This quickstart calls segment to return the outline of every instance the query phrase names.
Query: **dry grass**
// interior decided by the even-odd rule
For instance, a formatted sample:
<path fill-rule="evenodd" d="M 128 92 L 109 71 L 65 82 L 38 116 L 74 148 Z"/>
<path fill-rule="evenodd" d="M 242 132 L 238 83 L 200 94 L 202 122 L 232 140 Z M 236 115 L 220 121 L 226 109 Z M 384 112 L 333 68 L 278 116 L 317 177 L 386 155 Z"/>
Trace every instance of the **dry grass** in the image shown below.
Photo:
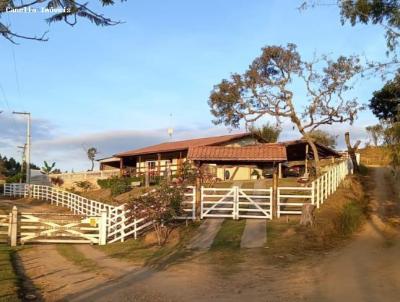
<path fill-rule="evenodd" d="M 96 263 L 96 262 L 86 257 L 83 253 L 76 249 L 75 245 L 71 244 L 60 244 L 56 246 L 57 252 L 67 260 L 78 266 L 90 271 L 99 269 L 99 268 Z"/>
<path fill-rule="evenodd" d="M 111 189 L 100 189 L 92 190 L 85 192 L 80 192 L 79 195 L 86 197 L 86 198 L 109 204 L 118 205 L 126 203 L 130 201 L 131 199 L 143 194 L 150 190 L 147 188 L 141 187 L 137 187 L 139 188 L 134 188 L 131 190 L 127 192 L 114 197 L 113 197 L 111 193 Z"/>
<path fill-rule="evenodd" d="M 268 240 L 265 252 L 266 254 L 275 256 L 279 255 L 286 261 L 288 257 L 298 259 L 311 253 L 329 250 L 342 242 L 355 231 L 359 228 L 368 211 L 368 199 L 365 195 L 361 177 L 357 176 L 351 176 L 346 179 L 338 189 L 322 206 L 316 213 L 315 225 L 312 227 L 303 227 L 299 225 L 299 218 L 293 217 L 282 217 L 278 220 L 272 221 L 267 224 L 267 234 Z"/>
<path fill-rule="evenodd" d="M 360 149 L 356 152 L 360 153 L 361 157 L 361 163 L 365 165 L 371 165 L 386 166 L 390 164 L 390 155 L 389 150 L 385 147 L 367 147 L 369 148 Z"/>
<path fill-rule="evenodd" d="M 196 222 L 192 222 L 187 225 L 183 224 L 173 230 L 169 237 L 167 244 L 161 247 L 157 245 L 157 240 L 154 233 L 148 233 L 147 235 L 136 240 L 128 240 L 125 242 L 120 242 L 96 247 L 111 257 L 123 259 L 139 265 L 146 265 L 161 268 L 181 261 L 192 253 L 186 249 L 186 246 L 193 236 L 200 224 Z"/>

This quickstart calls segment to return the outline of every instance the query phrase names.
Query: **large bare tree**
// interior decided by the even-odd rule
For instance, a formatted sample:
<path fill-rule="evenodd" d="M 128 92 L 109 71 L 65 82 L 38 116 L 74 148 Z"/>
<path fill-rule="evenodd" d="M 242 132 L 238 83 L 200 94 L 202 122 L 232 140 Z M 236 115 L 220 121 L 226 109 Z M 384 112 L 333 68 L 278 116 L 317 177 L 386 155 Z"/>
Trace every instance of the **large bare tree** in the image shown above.
<path fill-rule="evenodd" d="M 311 147 L 315 161 L 317 173 L 320 173 L 319 158 L 316 145 L 310 133 L 322 125 L 331 125 L 337 123 L 353 123 L 361 107 L 356 99 L 347 97 L 346 92 L 352 88 L 350 80 L 362 70 L 359 60 L 356 56 L 338 58 L 334 61 L 325 56 L 308 61 L 302 59 L 294 44 L 289 44 L 285 47 L 279 46 L 268 46 L 262 49 L 261 55 L 257 57 L 243 74 L 233 74 L 229 80 L 225 79 L 213 89 L 209 98 L 209 103 L 212 113 L 215 117 L 214 123 L 235 127 L 239 127 L 241 122 L 252 123 L 266 115 L 274 116 L 279 124 L 284 118 L 289 119 L 308 142 Z M 304 94 L 295 95 L 293 81 L 296 81 L 296 90 L 298 83 L 303 83 Z"/>

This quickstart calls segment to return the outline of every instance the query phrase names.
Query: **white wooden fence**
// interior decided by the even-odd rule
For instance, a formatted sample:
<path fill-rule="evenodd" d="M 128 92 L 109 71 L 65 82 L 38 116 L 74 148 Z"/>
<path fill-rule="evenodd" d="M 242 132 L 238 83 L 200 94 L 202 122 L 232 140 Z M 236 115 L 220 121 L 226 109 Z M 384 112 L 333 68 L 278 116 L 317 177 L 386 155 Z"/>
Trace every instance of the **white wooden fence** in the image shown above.
<path fill-rule="evenodd" d="M 335 192 L 339 185 L 348 174 L 348 168 L 346 160 L 339 163 L 334 165 L 333 165 L 323 174 L 312 182 L 310 186 L 304 187 L 278 187 L 277 192 L 277 215 L 279 218 L 281 214 L 301 214 L 301 208 L 304 203 L 308 203 L 315 204 L 318 209 L 330 195 Z"/>
<path fill-rule="evenodd" d="M 13 184 L 4 184 L 4 195 L 7 196 L 31 197 L 37 199 L 49 201 L 53 205 L 65 207 L 69 209 L 75 214 L 83 215 L 88 217 L 93 216 L 100 216 L 103 211 L 107 211 L 107 243 L 111 243 L 119 241 L 123 242 L 126 238 L 132 236 L 136 239 L 139 234 L 143 232 L 152 225 L 152 221 L 144 218 L 138 219 L 132 219 L 125 204 L 118 206 L 114 206 L 86 198 L 76 194 L 72 193 L 53 187 L 41 185 Z M 187 187 L 185 194 L 184 207 L 185 215 L 176 218 L 180 219 L 195 219 L 195 197 L 196 199 L 195 187 Z"/>
<path fill-rule="evenodd" d="M 201 187 L 201 206 L 200 211 L 202 219 L 208 217 L 225 217 L 234 219 L 245 218 L 271 218 L 272 196 L 272 189 L 242 189 L 236 185 L 230 188 L 211 188 Z"/>

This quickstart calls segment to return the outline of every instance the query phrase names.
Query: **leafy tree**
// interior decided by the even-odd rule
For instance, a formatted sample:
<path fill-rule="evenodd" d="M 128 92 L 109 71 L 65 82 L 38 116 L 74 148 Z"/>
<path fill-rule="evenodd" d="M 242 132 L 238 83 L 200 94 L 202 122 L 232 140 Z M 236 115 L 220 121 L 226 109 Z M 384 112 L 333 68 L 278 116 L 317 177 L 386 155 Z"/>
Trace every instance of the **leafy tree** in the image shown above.
<path fill-rule="evenodd" d="M 348 20 L 352 26 L 359 24 L 376 24 L 382 26 L 385 30 L 385 34 L 388 50 L 388 52 L 394 52 L 398 44 L 398 39 L 400 36 L 400 4 L 398 0 L 337 0 L 335 5 L 334 1 L 327 2 L 314 0 L 307 0 L 302 3 L 299 8 L 301 11 L 310 7 L 324 6 L 328 5 L 330 6 L 337 5 L 340 10 L 341 20 L 343 26 Z"/>
<path fill-rule="evenodd" d="M 373 97 L 370 101 L 369 107 L 373 112 L 375 116 L 382 120 L 391 121 L 398 121 L 398 117 L 400 113 L 400 74 L 397 74 L 395 78 L 391 81 L 387 82 L 382 89 L 373 93 Z"/>
<path fill-rule="evenodd" d="M 172 185 L 164 181 L 160 186 L 160 187 L 145 194 L 131 200 L 128 205 L 129 212 L 132 220 L 137 219 L 145 219 L 153 222 L 153 227 L 158 239 L 158 244 L 161 246 L 167 242 L 169 235 L 177 223 L 176 217 L 180 216 L 183 212 L 183 206 L 185 187 L 183 186 Z"/>
<path fill-rule="evenodd" d="M 50 166 L 47 162 L 48 161 L 44 161 L 44 165 L 41 169 L 42 173 L 46 174 L 47 175 L 52 174 L 56 164 L 54 161 Z"/>
<path fill-rule="evenodd" d="M 390 51 L 393 51 L 398 45 L 398 39 L 400 36 L 400 2 L 397 0 L 348 0 L 344 1 L 337 1 L 338 4 L 341 10 L 342 23 L 349 21 L 354 27 L 357 23 L 370 24 L 368 23 L 378 24 L 384 27 L 386 31 L 385 37 L 386 35 L 387 46 Z"/>
<path fill-rule="evenodd" d="M 5 167 L 5 165 L 2 159 L 1 158 L 0 156 L 0 176 L 4 176 L 6 175 L 6 171 L 7 171 Z"/>
<path fill-rule="evenodd" d="M 389 127 L 385 130 L 385 141 L 386 141 L 390 151 L 391 163 L 392 167 L 393 167 L 397 177 L 398 176 L 400 175 L 400 122 L 395 122 Z"/>
<path fill-rule="evenodd" d="M 251 126 L 249 129 L 252 134 L 257 137 L 262 139 L 267 143 L 272 143 L 277 142 L 282 130 L 280 127 L 274 126 L 269 123 L 267 123 L 259 127 Z"/>
<path fill-rule="evenodd" d="M 95 158 L 98 152 L 96 148 L 95 147 L 91 147 L 87 150 L 87 154 L 88 158 L 91 162 L 91 169 L 88 171 L 93 171 L 94 167 L 94 164 Z"/>
<path fill-rule="evenodd" d="M 310 136 L 314 141 L 315 142 L 331 148 L 335 148 L 337 143 L 336 141 L 337 137 L 337 136 L 331 134 L 325 131 L 321 130 L 318 129 L 311 132 L 310 131 Z"/>
<path fill-rule="evenodd" d="M 378 146 L 378 144 L 381 138 L 383 137 L 384 133 L 384 129 L 382 125 L 380 124 L 375 124 L 377 125 L 368 126 L 365 128 L 368 134 L 371 138 L 374 145 L 374 146 Z"/>
<path fill-rule="evenodd" d="M 18 162 L 13 158 L 12 157 L 8 158 L 5 156 L 2 157 L 0 154 L 0 160 L 2 167 L 2 172 L 5 176 L 10 177 L 8 176 L 13 176 L 17 174 L 21 171 L 21 166 L 19 162 Z"/>
<path fill-rule="evenodd" d="M 239 127 L 241 121 L 251 123 L 266 115 L 274 116 L 279 124 L 282 118 L 289 119 L 312 148 L 317 172 L 320 173 L 320 168 L 318 152 L 310 133 L 314 131 L 321 126 L 347 122 L 352 123 L 356 117 L 359 110 L 363 108 L 355 99 L 348 99 L 345 95 L 350 88 L 349 81 L 362 70 L 357 57 L 340 57 L 334 61 L 325 56 L 311 61 L 306 61 L 302 59 L 294 44 L 289 44 L 285 47 L 279 46 L 268 46 L 262 49 L 262 54 L 255 59 L 244 74 L 233 74 L 229 80 L 224 79 L 221 83 L 215 86 L 209 98 L 209 104 L 211 108 L 211 113 L 216 117 L 214 124 L 223 124 L 235 127 Z M 308 96 L 306 105 L 300 110 L 301 104 L 296 105 L 294 101 L 303 99 L 302 95 L 295 96 L 291 86 L 294 80 L 303 82 L 304 91 Z"/>
<path fill-rule="evenodd" d="M 63 22 L 71 26 L 76 25 L 79 18 L 86 19 L 98 26 L 111 26 L 121 23 L 108 18 L 101 14 L 96 12 L 89 6 L 89 2 L 79 2 L 75 0 L 22 0 L 18 1 L 8 0 L 0 0 L 0 20 L 2 16 L 13 11 L 31 11 L 35 10 L 40 12 L 43 10 L 53 14 L 48 18 L 44 20 L 49 24 L 57 22 Z M 47 41 L 47 31 L 39 36 L 22 34 L 15 32 L 11 27 L 11 25 L 0 21 L 0 34 L 2 36 L 14 44 L 16 39 L 25 39 L 41 41 Z M 103 6 L 108 6 L 116 4 L 114 0 L 99 0 L 99 3 Z"/>

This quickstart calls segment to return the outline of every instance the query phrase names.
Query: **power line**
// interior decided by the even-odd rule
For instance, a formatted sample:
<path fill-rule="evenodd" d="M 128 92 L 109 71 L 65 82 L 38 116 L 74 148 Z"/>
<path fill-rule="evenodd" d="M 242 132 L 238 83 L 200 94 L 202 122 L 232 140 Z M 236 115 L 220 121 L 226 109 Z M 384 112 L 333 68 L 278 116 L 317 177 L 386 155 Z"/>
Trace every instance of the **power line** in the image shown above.
<path fill-rule="evenodd" d="M 24 109 L 22 105 L 21 96 L 21 91 L 19 77 L 16 61 L 16 57 L 14 47 L 15 46 L 11 45 L 11 49 L 12 53 L 13 64 L 15 76 L 16 85 L 17 89 L 18 98 L 18 102 L 21 107 L 21 109 Z"/>
<path fill-rule="evenodd" d="M 0 82 L 0 89 L 2 93 L 3 98 L 2 99 L 4 103 L 8 109 L 9 111 L 10 109 L 9 103 L 8 101 L 3 87 Z"/>

